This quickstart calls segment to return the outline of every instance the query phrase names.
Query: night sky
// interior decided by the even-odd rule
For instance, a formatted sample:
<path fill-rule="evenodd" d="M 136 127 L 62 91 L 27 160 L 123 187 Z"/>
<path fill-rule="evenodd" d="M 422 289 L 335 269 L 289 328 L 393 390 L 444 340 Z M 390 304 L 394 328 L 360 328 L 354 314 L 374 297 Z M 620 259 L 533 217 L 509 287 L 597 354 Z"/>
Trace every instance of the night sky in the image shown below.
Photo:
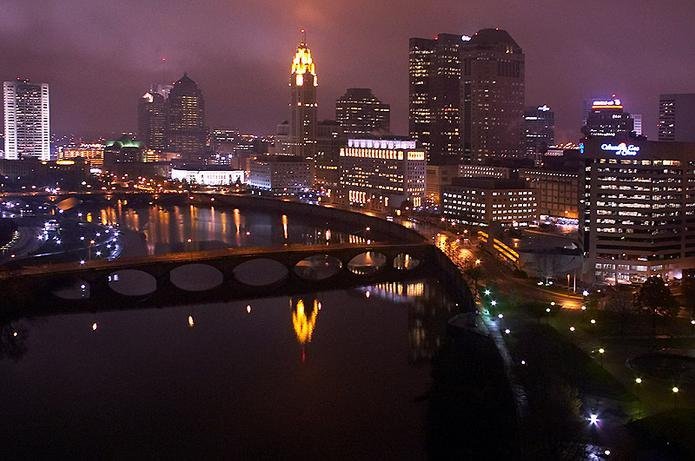
<path fill-rule="evenodd" d="M 135 129 L 137 100 L 153 81 L 175 81 L 185 70 L 203 89 L 207 105 L 208 122 L 211 127 L 234 127 L 257 133 L 272 132 L 276 124 L 286 118 L 288 72 L 301 27 L 306 27 L 319 78 L 319 117 L 334 118 L 334 100 L 349 86 L 372 87 L 378 97 L 392 105 L 392 131 L 407 134 L 407 60 L 409 36 L 431 37 L 440 32 L 471 34 L 483 27 L 506 28 L 526 52 L 527 105 L 548 103 L 555 109 L 560 140 L 578 135 L 583 98 L 615 91 L 631 113 L 643 113 L 646 134 L 654 137 L 658 99 L 660 92 L 695 92 L 695 2 L 691 0 L 592 0 L 574 1 L 542 0 L 398 0 L 387 1 L 371 0 L 224 0 L 1 0 L 0 5 L 0 79 L 7 80 L 19 75 L 51 84 L 52 128 L 57 133 L 104 134 Z"/>

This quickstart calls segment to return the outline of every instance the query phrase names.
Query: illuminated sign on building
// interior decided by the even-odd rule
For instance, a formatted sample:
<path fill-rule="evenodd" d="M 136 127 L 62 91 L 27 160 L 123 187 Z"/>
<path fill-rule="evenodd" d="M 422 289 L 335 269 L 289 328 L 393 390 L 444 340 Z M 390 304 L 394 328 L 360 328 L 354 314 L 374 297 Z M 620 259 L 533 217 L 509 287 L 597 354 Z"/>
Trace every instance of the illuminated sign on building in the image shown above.
<path fill-rule="evenodd" d="M 544 106 L 540 106 L 536 109 L 539 111 L 541 111 L 545 112 L 550 110 L 550 107 L 546 105 L 542 105 Z"/>
<path fill-rule="evenodd" d="M 623 107 L 620 99 L 616 99 L 609 100 L 594 100 L 592 104 L 592 109 L 603 108 L 612 108 L 619 109 Z"/>
<path fill-rule="evenodd" d="M 348 139 L 348 147 L 375 149 L 416 149 L 416 141 L 412 140 L 396 140 L 390 139 L 386 140 L 378 139 Z"/>
<path fill-rule="evenodd" d="M 603 151 L 610 151 L 614 152 L 618 156 L 635 156 L 640 151 L 640 147 L 631 144 L 621 143 L 617 145 L 609 144 L 605 143 L 600 146 Z"/>

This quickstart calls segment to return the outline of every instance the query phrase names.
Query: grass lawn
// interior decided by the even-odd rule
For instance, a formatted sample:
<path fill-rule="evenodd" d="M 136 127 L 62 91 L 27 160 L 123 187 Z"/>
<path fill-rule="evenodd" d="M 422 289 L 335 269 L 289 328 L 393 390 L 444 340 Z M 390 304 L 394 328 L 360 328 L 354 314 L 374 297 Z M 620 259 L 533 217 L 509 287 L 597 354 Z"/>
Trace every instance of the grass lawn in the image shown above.
<path fill-rule="evenodd" d="M 695 459 L 695 409 L 678 409 L 658 414 L 630 423 L 628 427 L 645 446 L 666 451 L 677 459 Z"/>
<path fill-rule="evenodd" d="M 514 334 L 509 337 L 509 344 L 518 362 L 526 360 L 525 373 L 531 374 L 537 372 L 546 375 L 550 373 L 566 383 L 576 386 L 580 393 L 616 400 L 628 401 L 634 400 L 635 396 L 624 388 L 621 383 L 617 380 L 596 361 L 554 328 L 544 323 L 527 322 L 523 325 L 512 317 L 510 320 L 515 324 Z"/>

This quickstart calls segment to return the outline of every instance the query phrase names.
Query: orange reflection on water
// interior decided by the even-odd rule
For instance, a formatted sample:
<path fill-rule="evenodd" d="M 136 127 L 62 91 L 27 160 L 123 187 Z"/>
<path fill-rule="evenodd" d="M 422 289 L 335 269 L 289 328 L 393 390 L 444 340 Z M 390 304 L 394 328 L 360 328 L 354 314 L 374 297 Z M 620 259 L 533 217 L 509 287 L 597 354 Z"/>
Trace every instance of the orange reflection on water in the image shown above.
<path fill-rule="evenodd" d="M 295 334 L 298 341 L 302 346 L 310 342 L 311 342 L 313 332 L 316 326 L 317 316 L 320 309 L 320 302 L 314 299 L 312 308 L 310 312 L 306 312 L 304 300 L 299 298 L 294 308 L 292 314 L 292 322 Z"/>

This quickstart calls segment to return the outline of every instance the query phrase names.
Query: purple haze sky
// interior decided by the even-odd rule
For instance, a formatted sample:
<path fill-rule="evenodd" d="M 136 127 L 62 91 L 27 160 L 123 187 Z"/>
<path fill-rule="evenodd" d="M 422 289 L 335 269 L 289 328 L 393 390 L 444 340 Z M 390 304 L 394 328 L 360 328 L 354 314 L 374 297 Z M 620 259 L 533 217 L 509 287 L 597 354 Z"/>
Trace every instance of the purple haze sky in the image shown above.
<path fill-rule="evenodd" d="M 0 7 L 0 79 L 7 80 L 19 75 L 51 84 L 52 128 L 57 133 L 104 134 L 135 129 L 137 100 L 153 81 L 175 81 L 185 70 L 201 87 L 206 98 L 208 123 L 211 127 L 234 127 L 257 133 L 272 132 L 276 124 L 286 118 L 288 70 L 301 27 L 306 26 L 319 77 L 319 117 L 334 118 L 334 101 L 347 87 L 362 86 L 373 88 L 377 97 L 391 104 L 393 132 L 407 133 L 407 56 L 409 36 L 431 37 L 440 32 L 471 34 L 483 27 L 500 27 L 509 31 L 526 53 L 526 99 L 528 105 L 547 103 L 556 110 L 559 139 L 565 140 L 578 133 L 583 98 L 613 92 L 621 97 L 629 111 L 643 114 L 646 133 L 654 137 L 659 92 L 695 92 L 695 2 L 691 0 L 525 0 L 402 0 L 398 1 L 362 0 L 199 0 L 2 0 Z M 165 67 L 160 62 L 161 56 L 168 58 Z"/>

